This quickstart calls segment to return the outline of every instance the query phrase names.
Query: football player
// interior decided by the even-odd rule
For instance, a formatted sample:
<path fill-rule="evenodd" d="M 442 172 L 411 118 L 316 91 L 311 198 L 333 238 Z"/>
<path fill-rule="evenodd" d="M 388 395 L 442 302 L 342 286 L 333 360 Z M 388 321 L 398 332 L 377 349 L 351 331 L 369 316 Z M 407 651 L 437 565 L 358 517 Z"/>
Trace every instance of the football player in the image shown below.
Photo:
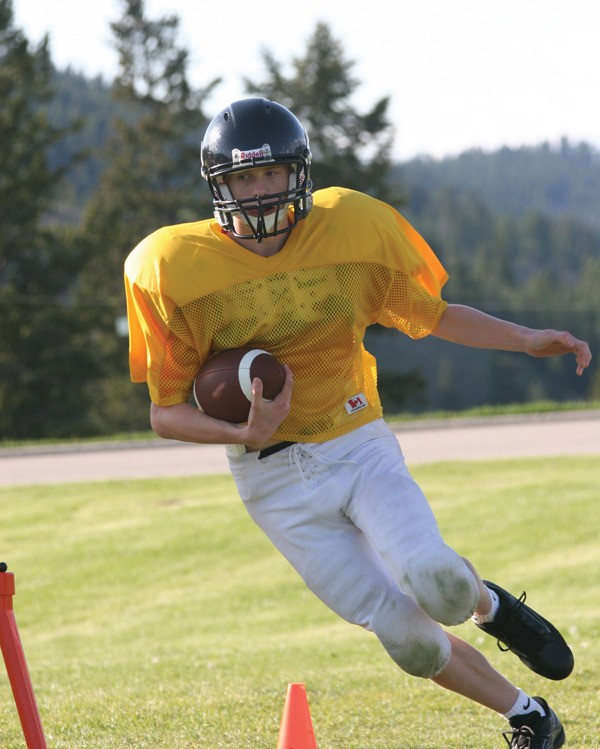
<path fill-rule="evenodd" d="M 376 384 L 376 363 L 363 344 L 366 328 L 374 323 L 394 328 L 414 339 L 431 335 L 466 346 L 521 352 L 536 357 L 574 354 L 579 376 L 592 360 L 588 344 L 565 331 L 532 329 L 489 316 L 473 308 L 444 302 L 440 291 L 448 278 L 444 267 L 418 232 L 391 206 L 359 192 L 336 187 L 312 191 L 310 138 L 296 116 L 278 103 L 255 97 L 232 102 L 212 119 L 201 145 L 201 170 L 213 197 L 214 219 L 162 228 L 143 240 L 128 257 L 125 268 L 132 380 L 147 382 L 151 399 L 151 425 L 158 435 L 170 439 L 226 445 L 230 469 L 249 514 L 322 601 L 344 619 L 373 632 L 396 664 L 408 674 L 431 680 L 508 718 L 510 747 L 554 749 L 565 742 L 560 720 L 544 699 L 524 692 L 496 671 L 479 651 L 443 628 L 472 619 L 534 672 L 550 679 L 564 679 L 573 669 L 573 654 L 556 627 L 506 590 L 480 578 L 472 564 L 445 543 L 427 500 L 406 467 L 400 445 L 384 421 Z M 262 398 L 262 383 L 256 378 L 248 423 L 238 424 L 211 418 L 189 402 L 194 376 L 212 353 L 248 345 L 270 352 L 286 365 L 286 383 L 272 402 Z"/>

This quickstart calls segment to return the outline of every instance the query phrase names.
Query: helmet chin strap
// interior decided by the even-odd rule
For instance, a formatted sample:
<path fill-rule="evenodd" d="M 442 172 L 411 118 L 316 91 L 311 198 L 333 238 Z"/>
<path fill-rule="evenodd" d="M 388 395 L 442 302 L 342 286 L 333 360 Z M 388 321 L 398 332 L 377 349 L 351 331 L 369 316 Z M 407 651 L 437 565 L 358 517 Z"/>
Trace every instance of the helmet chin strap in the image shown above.
<path fill-rule="evenodd" d="M 277 210 L 271 214 L 261 216 L 264 229 L 267 233 L 271 233 L 276 228 L 279 228 L 279 225 L 283 224 L 284 220 L 287 221 L 287 213 L 290 205 L 286 206 L 279 206 L 278 210 Z M 250 215 L 245 216 L 240 211 L 235 214 L 254 234 L 259 231 L 259 217 Z M 281 217 L 279 223 L 276 227 L 276 220 L 279 216 Z"/>

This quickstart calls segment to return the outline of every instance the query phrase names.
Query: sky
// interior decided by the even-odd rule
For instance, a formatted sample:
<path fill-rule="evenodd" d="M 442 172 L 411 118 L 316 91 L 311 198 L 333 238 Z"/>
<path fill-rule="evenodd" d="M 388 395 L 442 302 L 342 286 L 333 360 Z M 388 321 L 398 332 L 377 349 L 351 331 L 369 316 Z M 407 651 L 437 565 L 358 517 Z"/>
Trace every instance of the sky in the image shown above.
<path fill-rule="evenodd" d="M 549 142 L 556 145 L 563 137 L 574 143 L 584 141 L 600 149 L 600 2 L 596 0 L 375 0 L 355 6 L 348 0 L 306 0 L 302 3 L 236 0 L 145 0 L 146 17 L 154 19 L 175 13 L 180 19 L 180 43 L 190 51 L 189 79 L 200 88 L 218 76 L 224 79 L 202 108 L 209 117 L 234 100 L 245 96 L 243 78 L 262 80 L 267 77 L 261 53 L 266 49 L 282 64 L 284 75 L 292 75 L 292 59 L 304 57 L 307 44 L 319 22 L 326 23 L 343 50 L 345 59 L 354 63 L 351 73 L 360 82 L 351 104 L 364 114 L 381 98 L 390 97 L 388 114 L 396 132 L 393 159 L 406 160 L 422 154 L 440 159 L 473 148 L 488 150 Z M 51 58 L 58 69 L 69 67 L 92 78 L 101 75 L 108 83 L 118 70 L 117 55 L 111 45 L 110 23 L 122 16 L 123 0 L 13 0 L 14 22 L 34 45 L 49 34 Z"/>

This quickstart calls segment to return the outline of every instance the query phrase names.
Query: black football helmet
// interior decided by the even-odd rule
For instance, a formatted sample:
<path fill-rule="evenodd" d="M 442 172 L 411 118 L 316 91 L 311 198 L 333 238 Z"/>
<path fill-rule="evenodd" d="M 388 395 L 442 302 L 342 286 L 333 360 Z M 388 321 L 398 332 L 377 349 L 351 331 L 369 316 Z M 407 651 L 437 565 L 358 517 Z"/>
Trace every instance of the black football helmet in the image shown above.
<path fill-rule="evenodd" d="M 295 115 L 278 103 L 259 97 L 239 100 L 232 103 L 215 116 L 207 128 L 201 147 L 201 174 L 207 179 L 213 198 L 215 217 L 224 229 L 238 237 L 259 240 L 288 232 L 302 219 L 307 216 L 312 206 L 310 167 L 312 157 L 307 133 Z M 289 189 L 284 192 L 235 201 L 225 181 L 227 175 L 250 168 L 264 166 L 273 163 L 290 165 Z M 234 229 L 233 216 L 237 214 L 248 228 L 248 233 L 240 234 Z M 289 220 L 281 225 L 286 214 Z"/>

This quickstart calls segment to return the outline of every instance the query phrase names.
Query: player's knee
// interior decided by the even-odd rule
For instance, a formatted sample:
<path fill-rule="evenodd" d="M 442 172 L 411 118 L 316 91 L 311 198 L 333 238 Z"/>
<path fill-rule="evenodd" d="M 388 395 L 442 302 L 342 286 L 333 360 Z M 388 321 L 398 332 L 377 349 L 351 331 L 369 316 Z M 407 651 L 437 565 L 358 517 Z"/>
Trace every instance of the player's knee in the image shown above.
<path fill-rule="evenodd" d="M 467 620 L 474 612 L 479 596 L 476 579 L 460 557 L 448 549 L 439 559 L 432 562 L 430 558 L 426 563 L 415 565 L 407 571 L 406 582 L 419 606 L 435 621 L 448 626 L 457 625 Z"/>
<path fill-rule="evenodd" d="M 415 626 L 409 627 L 387 626 L 377 627 L 378 622 L 374 622 L 376 627 L 375 632 L 381 643 L 395 663 L 404 671 L 413 676 L 424 678 L 433 678 L 445 669 L 451 656 L 451 646 L 448 638 L 440 627 L 434 622 L 423 617 L 421 621 L 415 621 Z"/>

